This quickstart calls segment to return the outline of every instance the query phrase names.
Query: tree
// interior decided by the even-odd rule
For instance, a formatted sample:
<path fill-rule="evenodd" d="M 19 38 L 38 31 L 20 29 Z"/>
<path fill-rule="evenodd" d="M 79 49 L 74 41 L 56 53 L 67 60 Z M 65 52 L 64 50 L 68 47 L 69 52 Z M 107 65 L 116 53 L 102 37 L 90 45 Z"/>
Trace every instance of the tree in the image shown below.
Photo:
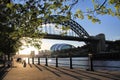
<path fill-rule="evenodd" d="M 23 37 L 34 37 L 38 35 L 39 35 L 40 30 L 38 33 L 37 29 L 36 31 L 33 26 L 31 28 L 31 25 L 33 25 L 38 26 L 34 24 L 37 24 L 34 22 L 30 25 L 27 23 L 27 19 L 28 17 L 25 15 L 29 12 L 25 11 L 27 12 L 23 15 L 25 16 L 21 15 L 24 13 L 19 13 L 19 10 L 23 10 L 23 8 L 21 4 L 14 4 L 11 2 L 9 1 L 11 0 L 4 0 L 2 1 L 0 0 L 0 16 L 1 14 L 0 19 L 0 46 L 1 44 L 0 49 L 0 51 L 5 54 L 9 56 L 10 56 L 10 53 L 15 53 L 21 45 L 20 41 L 19 40 Z M 39 43 L 36 44 L 35 42 L 33 45 L 39 48 Z M 30 38 L 29 41 L 27 40 L 29 43 L 33 41 Z M 24 16 L 21 18 L 19 17 Z M 27 27 L 28 25 L 29 27 L 29 28 Z M 33 40 L 36 41 L 38 40 Z M 26 16 L 27 18 L 25 18 Z"/>
<path fill-rule="evenodd" d="M 79 0 L 56 0 L 58 1 L 54 0 L 22 0 L 22 1 L 20 0 L 14 0 L 13 3 L 8 5 L 8 7 L 13 8 L 19 13 L 16 14 L 20 16 L 18 17 L 19 16 L 15 16 L 21 19 L 18 19 L 19 22 L 23 22 L 18 24 L 21 24 L 23 27 L 23 24 L 25 24 L 24 26 L 29 27 L 27 26 L 31 27 L 29 26 L 34 26 L 38 27 L 39 24 L 43 22 L 43 17 L 45 18 L 49 18 L 50 15 L 61 15 L 66 17 L 65 21 L 67 19 L 75 18 L 84 19 L 84 16 L 87 16 L 89 20 L 90 19 L 93 22 L 100 22 L 100 20 L 95 16 L 98 15 L 108 15 L 115 16 L 119 18 L 120 18 L 120 0 L 91 0 L 92 5 L 93 3 L 92 7 L 89 8 L 89 6 L 85 8 L 84 9 L 84 10 L 79 7 L 75 8 L 74 8 L 77 4 L 81 5 L 79 4 L 83 1 Z M 62 18 L 57 19 L 60 21 L 62 21 L 63 20 L 63 16 Z M 75 11 L 77 12 L 73 12 L 73 9 L 77 10 Z M 17 1 L 15 5 L 14 2 L 14 1 Z M 21 1 L 21 3 L 19 2 Z M 51 18 L 50 20 L 52 20 Z"/>
<path fill-rule="evenodd" d="M 18 49 L 21 44 L 19 41 L 19 37 L 15 37 L 15 36 L 17 32 L 15 29 L 14 25 L 10 22 L 13 22 L 11 20 L 14 15 L 12 12 L 13 11 L 9 8 L 7 8 L 7 4 L 11 2 L 8 0 L 4 0 L 6 1 L 0 1 L 0 16 L 1 14 L 0 19 L 0 51 L 3 55 L 3 53 L 6 55 L 8 55 L 8 59 L 11 57 L 9 56 L 13 54 L 10 53 L 15 53 Z"/>
<path fill-rule="evenodd" d="M 100 20 L 95 16 L 98 15 L 111 15 L 120 18 L 120 0 L 92 0 L 93 6 L 92 8 L 88 8 L 85 10 L 80 9 L 82 8 L 77 7 L 76 12 L 73 12 L 74 6 L 81 3 L 79 2 L 82 0 L 0 0 L 0 35 L 1 41 L 0 46 L 1 44 L 2 48 L 0 48 L 1 51 L 5 51 L 2 49 L 9 48 L 7 49 L 8 51 L 10 47 L 7 46 L 16 45 L 20 38 L 25 37 L 29 37 L 33 39 L 35 43 L 35 38 L 40 38 L 44 36 L 44 34 L 40 29 L 43 22 L 45 22 L 46 19 L 48 19 L 52 21 L 53 19 L 53 18 L 49 16 L 53 15 L 62 15 L 62 17 L 57 17 L 60 18 L 55 20 L 60 21 L 65 21 L 70 19 L 73 18 L 78 19 L 76 18 L 83 19 L 84 19 L 84 16 L 86 16 L 93 22 L 99 22 L 100 24 Z M 28 42 L 31 43 L 32 40 L 30 38 Z M 39 47 L 41 45 L 32 45 Z M 14 52 L 14 49 L 10 49 L 13 50 Z M 4 44 L 7 43 L 7 45 Z M 11 52 L 10 50 L 9 53 Z M 12 48 L 14 48 L 13 46 Z"/>

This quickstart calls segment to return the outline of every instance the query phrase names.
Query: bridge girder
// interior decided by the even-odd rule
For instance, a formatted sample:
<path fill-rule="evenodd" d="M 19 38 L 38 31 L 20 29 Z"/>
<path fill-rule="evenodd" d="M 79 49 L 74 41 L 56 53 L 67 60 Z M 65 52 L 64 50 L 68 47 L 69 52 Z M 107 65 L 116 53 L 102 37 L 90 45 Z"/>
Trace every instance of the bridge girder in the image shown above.
<path fill-rule="evenodd" d="M 52 20 L 51 20 L 43 18 L 44 22 L 43 21 L 44 24 L 51 23 L 55 23 L 60 24 L 66 26 L 70 26 L 70 29 L 76 33 L 80 38 L 89 38 L 90 37 L 86 30 L 79 24 L 73 20 L 71 19 L 64 21 L 58 21 L 59 17 L 61 17 L 66 18 L 64 16 L 54 15 L 50 16 L 50 18 L 54 19 Z"/>

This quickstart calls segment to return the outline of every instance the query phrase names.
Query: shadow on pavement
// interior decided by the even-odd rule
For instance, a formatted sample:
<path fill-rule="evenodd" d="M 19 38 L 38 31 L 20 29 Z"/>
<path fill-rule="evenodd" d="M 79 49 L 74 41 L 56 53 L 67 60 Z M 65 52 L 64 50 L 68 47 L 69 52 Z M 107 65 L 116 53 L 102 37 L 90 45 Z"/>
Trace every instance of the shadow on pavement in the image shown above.
<path fill-rule="evenodd" d="M 92 76 L 84 75 L 84 74 L 79 74 L 82 75 L 82 76 L 75 76 L 75 75 L 73 75 L 67 72 L 66 70 L 60 68 L 51 67 L 50 65 L 49 68 L 51 68 L 56 70 L 64 74 L 72 77 L 78 79 L 78 80 L 83 80 L 83 78 L 85 78 L 85 79 L 90 79 L 90 80 L 99 80 L 99 79 L 90 76 Z M 89 78 L 86 78 L 89 77 Z M 83 76 L 84 76 L 84 77 Z"/>
<path fill-rule="evenodd" d="M 96 71 L 97 73 L 104 74 L 106 75 L 107 73 L 107 75 L 116 77 L 120 78 L 120 73 L 119 75 L 117 74 L 110 73 L 108 72 Z M 119 80 L 120 80 L 120 79 L 119 78 Z"/>
<path fill-rule="evenodd" d="M 76 71 L 75 71 L 61 67 L 61 69 L 72 72 L 76 73 L 81 75 L 81 73 L 86 73 L 95 75 L 104 77 L 109 78 L 115 80 L 120 80 L 120 76 L 117 76 L 113 74 L 112 75 L 109 73 L 100 73 L 97 71 L 92 72 L 90 71 L 80 70 L 80 69 Z M 88 77 L 89 77 L 91 76 L 85 75 Z M 92 78 L 94 78 L 94 77 L 90 77 Z"/>
<path fill-rule="evenodd" d="M 57 71 L 54 71 L 45 66 L 39 65 L 42 67 L 52 73 L 59 77 L 62 77 L 57 73 L 55 72 Z"/>
<path fill-rule="evenodd" d="M 0 80 L 4 80 L 3 79 L 11 69 L 12 68 L 4 67 L 0 67 Z"/>
<path fill-rule="evenodd" d="M 12 68 L 17 68 L 17 66 L 12 66 Z"/>
<path fill-rule="evenodd" d="M 32 68 L 32 65 L 29 63 L 28 65 Z"/>
<path fill-rule="evenodd" d="M 41 71 L 43 71 L 41 68 L 34 64 L 35 67 Z"/>

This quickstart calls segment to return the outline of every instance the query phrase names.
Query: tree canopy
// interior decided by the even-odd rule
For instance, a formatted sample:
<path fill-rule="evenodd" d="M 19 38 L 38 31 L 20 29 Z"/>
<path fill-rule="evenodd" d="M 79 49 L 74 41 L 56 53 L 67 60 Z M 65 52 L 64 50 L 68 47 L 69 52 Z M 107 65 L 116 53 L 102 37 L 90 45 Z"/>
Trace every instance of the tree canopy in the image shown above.
<path fill-rule="evenodd" d="M 85 1 L 83 0 L 0 0 L 0 38 L 0 51 L 6 53 L 8 52 L 5 52 L 6 50 L 9 51 L 8 53 L 14 52 L 15 52 L 20 45 L 20 43 L 18 43 L 19 39 L 23 37 L 37 38 L 41 38 L 42 35 L 39 35 L 44 33 L 38 28 L 42 27 L 40 26 L 44 20 L 43 18 L 48 18 L 51 20 L 53 19 L 48 16 L 55 15 L 60 15 L 64 16 L 64 19 L 62 18 L 57 19 L 60 21 L 68 20 L 72 18 L 77 19 L 77 18 L 82 19 L 84 19 L 85 16 L 94 23 L 97 22 L 101 23 L 100 22 L 99 17 L 98 19 L 96 15 L 108 15 L 115 16 L 119 18 L 120 18 L 120 0 L 91 0 L 92 5 L 93 3 L 92 7 L 86 7 L 83 11 L 78 5 L 77 9 L 73 8 L 78 4 L 80 4 L 80 1 Z M 8 50 L 11 48 L 12 52 Z M 40 46 L 36 44 L 35 46 L 39 47 L 37 46 Z M 17 45 L 16 48 L 15 50 L 15 45 Z M 75 9 L 75 12 L 72 11 Z"/>

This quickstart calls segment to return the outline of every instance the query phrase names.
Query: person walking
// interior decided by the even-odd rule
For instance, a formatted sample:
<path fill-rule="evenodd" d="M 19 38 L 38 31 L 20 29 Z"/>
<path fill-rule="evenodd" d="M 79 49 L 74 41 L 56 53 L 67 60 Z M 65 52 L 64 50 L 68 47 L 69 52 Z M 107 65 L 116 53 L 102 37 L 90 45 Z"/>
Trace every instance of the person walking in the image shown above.
<path fill-rule="evenodd" d="M 27 61 L 23 60 L 23 67 L 26 67 L 26 62 Z"/>

